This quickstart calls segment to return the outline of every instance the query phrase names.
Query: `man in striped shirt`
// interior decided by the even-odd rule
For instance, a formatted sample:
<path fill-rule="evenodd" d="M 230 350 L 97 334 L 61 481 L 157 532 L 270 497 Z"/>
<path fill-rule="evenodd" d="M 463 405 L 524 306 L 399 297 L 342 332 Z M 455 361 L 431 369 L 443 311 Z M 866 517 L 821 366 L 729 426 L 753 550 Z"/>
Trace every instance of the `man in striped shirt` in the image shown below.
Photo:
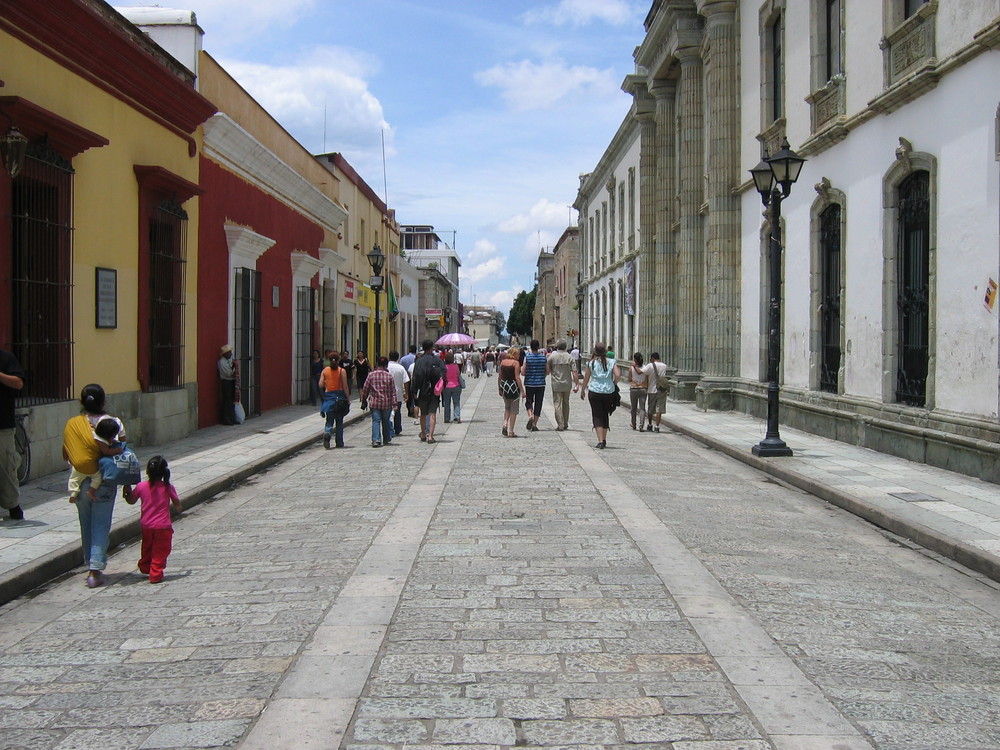
<path fill-rule="evenodd" d="M 526 395 L 526 410 L 528 414 L 528 420 L 526 428 L 529 431 L 538 431 L 537 424 L 541 414 L 545 388 L 546 366 L 546 355 L 539 351 L 539 341 L 533 339 L 530 343 L 530 350 L 525 356 L 523 366 L 523 379 Z"/>

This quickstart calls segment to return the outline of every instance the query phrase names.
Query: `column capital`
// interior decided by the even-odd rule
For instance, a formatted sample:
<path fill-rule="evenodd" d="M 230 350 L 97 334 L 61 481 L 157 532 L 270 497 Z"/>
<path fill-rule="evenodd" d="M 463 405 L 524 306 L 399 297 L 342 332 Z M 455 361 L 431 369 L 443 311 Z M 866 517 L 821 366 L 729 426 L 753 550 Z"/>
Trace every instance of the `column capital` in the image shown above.
<path fill-rule="evenodd" d="M 729 20 L 735 20 L 738 4 L 737 0 L 698 0 L 697 5 L 698 13 L 711 21 L 718 19 L 722 21 Z M 724 17 L 729 15 L 730 19 Z"/>
<path fill-rule="evenodd" d="M 677 79 L 670 79 L 661 78 L 655 79 L 649 87 L 650 94 L 657 100 L 667 99 L 675 96 L 677 88 Z"/>

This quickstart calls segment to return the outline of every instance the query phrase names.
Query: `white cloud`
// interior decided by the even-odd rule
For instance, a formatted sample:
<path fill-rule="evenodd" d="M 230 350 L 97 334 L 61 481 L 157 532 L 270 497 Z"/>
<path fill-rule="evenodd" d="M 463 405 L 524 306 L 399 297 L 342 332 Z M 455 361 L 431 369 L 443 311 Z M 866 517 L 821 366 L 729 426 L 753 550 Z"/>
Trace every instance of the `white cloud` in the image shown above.
<path fill-rule="evenodd" d="M 497 226 L 498 231 L 509 233 L 519 233 L 544 229 L 557 229 L 561 232 L 567 226 L 570 219 L 570 214 L 566 206 L 543 198 L 533 205 L 528 212 L 516 215 L 500 222 Z"/>
<path fill-rule="evenodd" d="M 370 65 L 365 58 L 337 48 L 319 48 L 286 65 L 272 65 L 234 60 L 220 61 L 226 69 L 286 130 L 292 133 L 311 151 L 345 151 L 353 157 L 380 155 L 381 144 L 380 133 L 386 131 L 387 141 L 391 140 L 391 129 L 385 120 L 381 102 L 370 92 L 363 76 L 370 73 Z"/>
<path fill-rule="evenodd" d="M 497 254 L 498 248 L 496 244 L 489 239 L 481 238 L 474 243 L 473 250 L 465 258 L 471 262 L 481 262 Z"/>
<path fill-rule="evenodd" d="M 474 285 L 481 281 L 495 277 L 504 271 L 505 261 L 500 257 L 494 257 L 482 263 L 468 268 L 464 267 L 460 270 L 460 280 L 467 284 Z"/>
<path fill-rule="evenodd" d="M 558 5 L 548 6 L 525 13 L 523 19 L 527 24 L 548 23 L 560 26 L 566 25 L 583 26 L 595 20 L 606 22 L 613 25 L 625 25 L 635 16 L 636 12 L 632 5 L 624 0 L 560 0 Z"/>
<path fill-rule="evenodd" d="M 226 44 L 268 32 L 276 27 L 291 28 L 316 7 L 318 0 L 283 0 L 276 2 L 272 0 L 198 0 L 188 3 L 170 2 L 167 7 L 194 9 L 199 25 L 208 32 L 206 36 L 206 46 L 210 49 L 216 47 L 217 43 Z M 157 0 L 131 0 L 131 2 L 121 2 L 119 6 L 146 7 L 158 7 L 164 4 Z"/>
<path fill-rule="evenodd" d="M 503 290 L 497 291 L 488 296 L 484 304 L 495 307 L 497 309 L 504 312 L 506 316 L 509 312 L 515 298 L 519 292 L 523 291 L 523 287 L 519 285 L 515 285 L 512 290 Z"/>
<path fill-rule="evenodd" d="M 475 78 L 481 85 L 497 87 L 501 90 L 501 97 L 513 108 L 520 111 L 551 108 L 554 104 L 577 93 L 607 98 L 620 96 L 620 88 L 612 70 L 602 70 L 587 66 L 568 66 L 560 61 L 539 63 L 523 60 L 493 67 L 475 74 Z"/>

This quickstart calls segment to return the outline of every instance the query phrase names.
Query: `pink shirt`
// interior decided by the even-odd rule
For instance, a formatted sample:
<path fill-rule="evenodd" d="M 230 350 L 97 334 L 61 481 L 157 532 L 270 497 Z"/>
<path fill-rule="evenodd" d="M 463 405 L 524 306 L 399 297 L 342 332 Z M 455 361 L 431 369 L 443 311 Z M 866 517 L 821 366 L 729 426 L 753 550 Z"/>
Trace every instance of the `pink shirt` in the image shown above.
<path fill-rule="evenodd" d="M 132 491 L 133 495 L 141 501 L 141 527 L 149 529 L 163 529 L 172 528 L 170 512 L 170 501 L 178 499 L 176 491 L 172 484 L 161 482 L 152 483 L 145 481 L 135 486 Z"/>
<path fill-rule="evenodd" d="M 444 388 L 456 388 L 460 387 L 460 370 L 458 365 L 453 363 L 454 364 L 446 364 L 446 370 Z"/>

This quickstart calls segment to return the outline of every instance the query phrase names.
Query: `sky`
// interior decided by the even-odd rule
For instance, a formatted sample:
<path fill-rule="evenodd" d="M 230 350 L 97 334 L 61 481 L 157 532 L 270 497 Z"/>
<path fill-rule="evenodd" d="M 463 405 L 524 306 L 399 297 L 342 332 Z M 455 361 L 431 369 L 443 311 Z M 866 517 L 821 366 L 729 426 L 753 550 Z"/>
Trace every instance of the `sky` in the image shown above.
<path fill-rule="evenodd" d="M 633 49 L 641 43 L 650 0 L 181 0 L 133 1 L 126 4 L 192 9 L 205 33 L 204 48 L 311 153 L 339 151 L 395 213 L 400 224 L 433 225 L 443 240 L 456 249 L 462 263 L 460 297 L 464 304 L 492 305 L 506 313 L 518 291 L 532 289 L 538 252 L 551 249 L 567 227 L 576 224 L 575 200 L 581 174 L 594 169 L 631 106 L 631 97 L 620 89 L 625 76 L 634 72 Z"/>

